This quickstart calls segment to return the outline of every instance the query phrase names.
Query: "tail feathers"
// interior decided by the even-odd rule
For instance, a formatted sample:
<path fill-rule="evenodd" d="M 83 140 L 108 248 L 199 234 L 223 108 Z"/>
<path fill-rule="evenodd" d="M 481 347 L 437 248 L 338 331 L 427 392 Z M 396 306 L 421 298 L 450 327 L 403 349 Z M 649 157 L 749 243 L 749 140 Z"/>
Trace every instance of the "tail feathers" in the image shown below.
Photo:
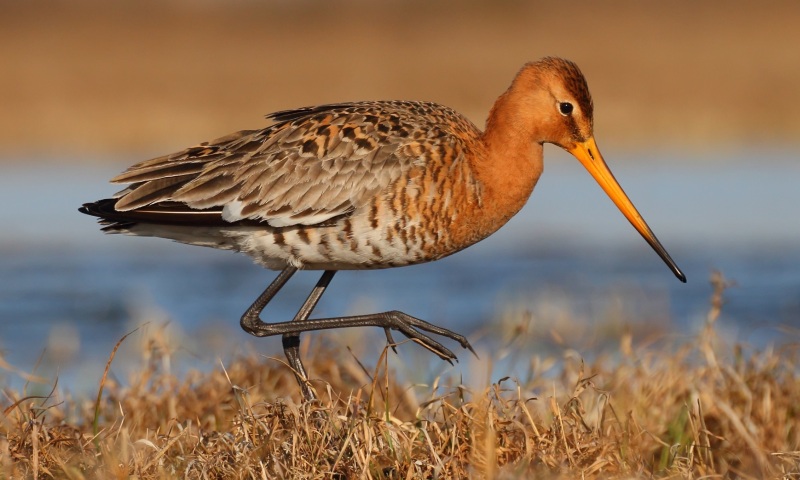
<path fill-rule="evenodd" d="M 84 203 L 78 210 L 79 212 L 99 218 L 98 222 L 103 226 L 102 231 L 112 233 L 126 230 L 137 223 L 129 219 L 122 218 L 121 214 L 114 209 L 115 199 L 104 199 L 94 202 Z"/>
<path fill-rule="evenodd" d="M 116 199 L 104 199 L 94 202 L 84 203 L 78 210 L 79 212 L 104 219 L 108 219 L 119 216 L 122 212 L 117 212 L 114 206 L 116 202 Z"/>
<path fill-rule="evenodd" d="M 125 211 L 119 211 L 114 207 L 118 199 L 111 198 L 99 200 L 95 202 L 86 203 L 78 209 L 82 213 L 100 218 L 99 222 L 104 226 L 103 231 L 114 231 L 125 230 L 136 224 L 141 223 L 181 226 L 228 227 L 235 225 L 260 225 L 257 221 L 246 220 L 235 222 L 227 222 L 222 217 L 222 212 L 221 208 L 196 210 L 177 202 L 164 202 L 150 205 L 133 210 Z"/>
<path fill-rule="evenodd" d="M 181 243 L 227 250 L 239 250 L 238 244 L 230 239 L 226 233 L 232 224 L 222 220 L 220 212 L 184 210 L 188 208 L 179 204 L 171 205 L 156 204 L 140 209 L 128 211 L 119 211 L 115 209 L 116 199 L 110 198 L 84 204 L 78 209 L 82 213 L 97 217 L 104 233 L 169 239 Z"/>

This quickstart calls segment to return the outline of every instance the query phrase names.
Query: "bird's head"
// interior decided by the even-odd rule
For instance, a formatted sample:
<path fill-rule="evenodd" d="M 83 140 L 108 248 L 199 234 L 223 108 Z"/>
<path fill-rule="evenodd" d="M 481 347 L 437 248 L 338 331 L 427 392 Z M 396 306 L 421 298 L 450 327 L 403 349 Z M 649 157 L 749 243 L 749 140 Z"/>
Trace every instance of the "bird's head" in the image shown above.
<path fill-rule="evenodd" d="M 540 60 L 526 64 L 519 72 L 511 86 L 498 103 L 508 102 L 503 110 L 515 112 L 516 134 L 527 136 L 527 141 L 538 143 L 552 143 L 566 150 L 579 160 L 623 214 L 665 262 L 679 279 L 685 283 L 685 277 L 655 236 L 614 177 L 599 151 L 594 138 L 593 125 L 594 106 L 585 77 L 574 62 L 556 57 L 547 57 Z"/>

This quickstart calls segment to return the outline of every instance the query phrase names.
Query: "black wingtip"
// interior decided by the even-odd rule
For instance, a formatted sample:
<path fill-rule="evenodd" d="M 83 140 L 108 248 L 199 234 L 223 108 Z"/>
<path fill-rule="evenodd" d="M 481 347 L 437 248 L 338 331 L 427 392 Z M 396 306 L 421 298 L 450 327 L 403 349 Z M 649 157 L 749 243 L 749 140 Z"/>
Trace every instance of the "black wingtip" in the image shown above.
<path fill-rule="evenodd" d="M 78 210 L 80 213 L 101 218 L 106 218 L 110 212 L 112 214 L 116 211 L 112 206 L 116 203 L 116 199 L 104 199 L 93 202 L 84 203 Z"/>
<path fill-rule="evenodd" d="M 86 203 L 79 207 L 78 210 L 79 212 L 88 215 L 93 215 L 92 212 L 92 203 Z"/>

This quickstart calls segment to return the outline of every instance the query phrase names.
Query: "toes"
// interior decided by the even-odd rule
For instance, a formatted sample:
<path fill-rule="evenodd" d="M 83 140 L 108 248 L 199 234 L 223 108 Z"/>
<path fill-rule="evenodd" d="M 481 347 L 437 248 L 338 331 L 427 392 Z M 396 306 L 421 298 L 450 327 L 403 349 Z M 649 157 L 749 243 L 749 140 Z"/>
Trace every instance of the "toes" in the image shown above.
<path fill-rule="evenodd" d="M 451 351 L 435 340 L 415 330 L 412 329 L 408 331 L 402 330 L 405 335 L 438 356 L 442 359 L 452 364 L 453 360 L 457 360 L 456 355 Z"/>
<path fill-rule="evenodd" d="M 438 356 L 452 365 L 457 359 L 456 355 L 437 341 L 418 330 L 421 330 L 446 337 L 456 341 L 464 348 L 470 350 L 473 354 L 477 355 L 472 347 L 464 336 L 449 330 L 432 324 L 399 311 L 392 311 L 385 313 L 389 320 L 393 324 L 392 328 L 399 331 L 409 338 L 415 341 L 425 348 Z M 388 341 L 393 344 L 389 327 L 385 329 Z"/>
<path fill-rule="evenodd" d="M 391 329 L 387 327 L 384 328 L 386 338 L 389 345 L 394 352 L 397 353 L 397 347 L 396 349 L 397 344 L 394 340 L 391 333 Z"/>

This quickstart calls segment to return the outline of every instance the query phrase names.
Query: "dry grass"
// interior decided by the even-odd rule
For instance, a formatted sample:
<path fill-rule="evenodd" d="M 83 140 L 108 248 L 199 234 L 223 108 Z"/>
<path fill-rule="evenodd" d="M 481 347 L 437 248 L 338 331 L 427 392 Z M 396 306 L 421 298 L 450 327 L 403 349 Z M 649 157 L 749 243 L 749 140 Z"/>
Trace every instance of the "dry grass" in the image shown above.
<path fill-rule="evenodd" d="M 145 366 L 123 386 L 104 375 L 99 400 L 69 396 L 55 389 L 48 397 L 26 397 L 24 393 L 6 391 L 0 446 L 0 475 L 4 478 L 445 478 L 628 478 L 657 477 L 702 478 L 800 478 L 800 387 L 797 348 L 748 352 L 743 346 L 726 347 L 714 332 L 725 281 L 715 276 L 716 291 L 704 332 L 689 340 L 640 347 L 624 335 L 615 354 L 587 364 L 564 357 L 557 375 L 537 375 L 524 384 L 505 378 L 483 388 L 432 384 L 421 394 L 394 380 L 382 356 L 377 369 L 367 372 L 340 347 L 311 354 L 311 370 L 330 384 L 315 383 L 321 399 L 317 404 L 300 404 L 290 372 L 276 361 L 250 355 L 209 373 L 194 372 L 181 379 L 170 374 L 170 350 L 154 335 L 145 351 Z"/>

